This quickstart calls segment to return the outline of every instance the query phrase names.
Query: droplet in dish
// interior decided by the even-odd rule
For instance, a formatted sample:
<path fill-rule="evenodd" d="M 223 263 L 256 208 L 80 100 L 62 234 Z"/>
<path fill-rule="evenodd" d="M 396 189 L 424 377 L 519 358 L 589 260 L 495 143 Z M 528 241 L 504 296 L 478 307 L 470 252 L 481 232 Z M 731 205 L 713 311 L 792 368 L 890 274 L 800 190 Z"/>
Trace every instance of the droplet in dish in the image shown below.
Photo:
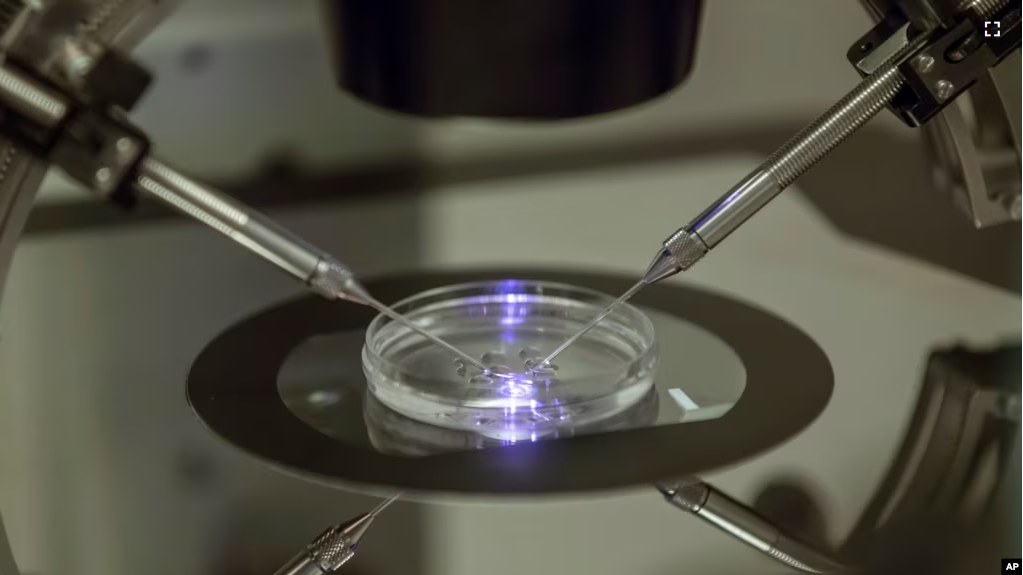
<path fill-rule="evenodd" d="M 524 363 L 526 370 L 536 375 L 546 375 L 553 376 L 559 368 L 557 364 L 549 363 L 545 363 L 541 364 L 540 362 L 542 358 L 534 358 L 530 359 L 527 359 Z"/>
<path fill-rule="evenodd" d="M 496 367 L 499 364 L 506 364 L 508 358 L 501 350 L 492 350 L 482 354 L 480 358 L 482 363 L 486 366 L 497 371 Z"/>
<path fill-rule="evenodd" d="M 491 376 L 502 377 L 506 377 L 510 376 L 514 373 L 511 368 L 505 365 L 492 365 L 489 370 Z"/>
<path fill-rule="evenodd" d="M 534 347 L 528 346 L 519 351 L 519 358 L 523 360 L 538 359 L 542 357 L 542 352 L 538 349 Z"/>
<path fill-rule="evenodd" d="M 473 377 L 469 379 L 468 384 L 474 386 L 488 386 L 493 385 L 495 380 L 489 376 L 483 375 L 479 375 Z"/>

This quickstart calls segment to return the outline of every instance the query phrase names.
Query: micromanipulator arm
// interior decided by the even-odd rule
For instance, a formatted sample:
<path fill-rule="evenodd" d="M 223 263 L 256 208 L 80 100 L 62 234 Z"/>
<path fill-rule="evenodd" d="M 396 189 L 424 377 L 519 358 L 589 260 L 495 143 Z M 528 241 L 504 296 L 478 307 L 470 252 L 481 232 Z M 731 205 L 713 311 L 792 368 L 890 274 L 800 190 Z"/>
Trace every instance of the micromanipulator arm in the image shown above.
<path fill-rule="evenodd" d="M 645 283 L 653 283 L 690 268 L 779 194 L 883 109 L 903 85 L 904 80 L 897 66 L 924 44 L 926 37 L 922 34 L 908 44 L 831 108 L 773 154 L 762 164 L 695 218 L 666 239 L 644 276 Z"/>
<path fill-rule="evenodd" d="M 757 212 L 888 105 L 909 126 L 919 126 L 944 118 L 939 114 L 1011 53 L 1018 50 L 1020 42 L 1020 9 L 1018 0 L 961 0 L 947 3 L 946 12 L 925 23 L 898 20 L 893 24 L 891 15 L 850 51 L 850 58 L 865 77 L 852 91 L 769 157 L 766 161 L 687 224 L 669 236 L 658 250 L 643 279 L 646 285 L 689 269 Z M 997 34 L 991 32 L 992 18 L 997 22 Z M 1019 202 L 1018 197 L 996 199 Z"/>

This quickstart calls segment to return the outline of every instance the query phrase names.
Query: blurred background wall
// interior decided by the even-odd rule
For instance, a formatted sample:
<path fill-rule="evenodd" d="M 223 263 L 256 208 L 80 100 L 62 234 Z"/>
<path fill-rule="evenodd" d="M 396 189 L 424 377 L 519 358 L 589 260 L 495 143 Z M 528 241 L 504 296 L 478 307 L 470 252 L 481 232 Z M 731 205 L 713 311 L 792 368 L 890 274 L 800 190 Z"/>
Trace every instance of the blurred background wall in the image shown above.
<path fill-rule="evenodd" d="M 843 55 L 872 23 L 853 0 L 715 0 L 707 2 L 695 73 L 679 92 L 632 110 L 549 126 L 461 120 L 423 122 L 377 110 L 333 89 L 315 4 L 248 0 L 190 1 L 139 49 L 158 80 L 134 118 L 150 132 L 166 159 L 247 199 L 368 275 L 412 269 L 523 263 L 633 273 L 646 263 L 650 246 L 685 222 L 858 81 Z M 207 342 L 229 324 L 299 290 L 283 277 L 208 230 L 146 207 L 130 218 L 94 202 L 58 178 L 49 178 L 17 255 L 0 313 L 0 505 L 17 558 L 27 572 L 43 575 L 200 574 L 267 574 L 325 526 L 367 508 L 373 501 L 281 475 L 229 449 L 202 428 L 185 404 L 183 381 L 191 362 Z M 986 345 L 1019 335 L 1019 248 L 961 254 L 963 247 L 1018 245 L 1018 228 L 977 233 L 930 189 L 917 134 L 884 115 L 681 280 L 716 289 L 762 306 L 802 327 L 829 353 L 836 372 L 836 391 L 827 412 L 800 438 L 745 465 L 710 475 L 718 485 L 749 501 L 777 478 L 789 478 L 811 490 L 826 514 L 826 539 L 840 541 L 867 502 L 901 441 L 928 349 L 958 341 Z M 758 555 L 681 515 L 645 488 L 599 496 L 517 501 L 447 500 L 437 504 L 400 503 L 381 520 L 351 568 L 364 574 L 587 573 L 591 574 L 748 573 L 777 570 Z M 841 214 L 883 212 L 882 205 L 922 215 L 920 225 L 895 227 L 881 215 L 853 237 L 857 221 Z M 629 524 L 629 540 L 608 541 L 602 523 Z M 940 258 L 969 267 L 986 282 L 949 269 Z"/>

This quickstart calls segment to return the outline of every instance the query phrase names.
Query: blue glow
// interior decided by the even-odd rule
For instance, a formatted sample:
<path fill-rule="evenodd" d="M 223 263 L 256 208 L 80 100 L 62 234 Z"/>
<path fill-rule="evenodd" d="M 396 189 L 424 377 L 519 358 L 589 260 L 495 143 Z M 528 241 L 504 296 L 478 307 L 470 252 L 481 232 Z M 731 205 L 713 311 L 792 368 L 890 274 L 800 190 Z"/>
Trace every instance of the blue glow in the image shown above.
<path fill-rule="evenodd" d="M 509 279 L 505 279 L 498 282 L 499 289 L 498 293 L 504 294 L 507 293 L 514 293 L 520 291 L 523 282 L 521 280 Z"/>

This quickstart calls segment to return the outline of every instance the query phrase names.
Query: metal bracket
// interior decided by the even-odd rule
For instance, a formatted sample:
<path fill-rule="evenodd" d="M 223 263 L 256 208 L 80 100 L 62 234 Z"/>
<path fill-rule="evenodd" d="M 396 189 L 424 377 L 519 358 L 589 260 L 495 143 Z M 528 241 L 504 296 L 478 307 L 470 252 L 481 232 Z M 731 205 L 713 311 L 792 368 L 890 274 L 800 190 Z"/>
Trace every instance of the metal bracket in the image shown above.
<path fill-rule="evenodd" d="M 1003 30 L 1002 41 L 1014 39 L 1010 48 L 1003 46 L 1000 50 L 991 42 L 976 45 L 984 30 L 971 20 L 966 20 L 954 29 L 942 35 L 920 52 L 911 60 L 900 67 L 913 97 L 898 98 L 894 101 L 898 115 L 910 126 L 920 126 L 929 121 L 983 77 L 1019 45 L 1021 27 L 1018 19 L 1010 28 Z"/>
<path fill-rule="evenodd" d="M 122 115 L 113 112 L 101 113 L 91 109 L 85 109 L 78 112 L 67 121 L 47 158 L 71 177 L 96 193 L 102 198 L 125 208 L 133 208 L 136 198 L 130 176 L 150 146 L 145 134 L 123 119 Z"/>
<path fill-rule="evenodd" d="M 1019 433 L 1019 345 L 1010 345 L 988 353 L 980 353 L 958 348 L 933 353 L 930 357 L 919 400 L 903 445 L 888 474 L 845 545 L 846 549 L 861 549 L 872 541 L 878 530 L 884 527 L 926 517 L 955 517 L 968 521 L 979 519 L 993 503 Z M 994 473 L 985 473 L 985 455 L 993 455 L 996 469 Z"/>
<path fill-rule="evenodd" d="M 974 86 L 971 90 L 924 127 L 923 131 L 932 163 L 932 174 L 937 188 L 951 197 L 956 205 L 968 215 L 976 228 L 983 228 L 1012 221 L 1021 221 L 1021 184 L 1019 175 L 1021 170 L 1020 121 L 1016 107 L 1017 118 L 1010 117 L 1010 108 L 1000 89 L 996 70 L 989 70 Z"/>
<path fill-rule="evenodd" d="M 1021 219 L 1020 159 L 1020 121 L 1015 103 L 1020 95 L 1005 97 L 1000 93 L 998 64 L 1019 50 L 1021 35 L 1021 11 L 1016 0 L 1005 4 L 996 12 L 986 3 L 987 17 L 999 22 L 997 37 L 991 33 L 975 4 L 950 3 L 866 1 L 880 22 L 850 48 L 847 57 L 861 75 L 871 75 L 879 63 L 906 44 L 923 13 L 913 7 L 927 6 L 934 27 L 927 44 L 898 68 L 906 82 L 888 107 L 908 125 L 922 128 L 931 158 L 934 182 L 968 216 L 975 227 L 982 228 Z"/>
<path fill-rule="evenodd" d="M 992 17 L 1000 22 L 999 37 L 985 36 L 985 22 L 971 12 L 957 24 L 934 30 L 926 46 L 899 67 L 907 85 L 893 98 L 891 108 L 908 126 L 917 127 L 926 123 L 937 115 L 984 76 L 986 72 L 1019 48 L 1021 36 L 1020 11 L 1017 4 L 1004 7 L 1000 17 Z M 847 58 L 862 76 L 868 75 L 882 62 L 906 43 L 915 26 L 901 11 L 896 10 L 889 13 L 871 30 L 857 41 L 847 53 Z"/>
<path fill-rule="evenodd" d="M 872 29 L 854 43 L 847 52 L 847 58 L 856 68 L 862 77 L 869 75 L 892 57 L 908 43 L 912 25 L 899 12 L 893 12 L 887 16 Z"/>

